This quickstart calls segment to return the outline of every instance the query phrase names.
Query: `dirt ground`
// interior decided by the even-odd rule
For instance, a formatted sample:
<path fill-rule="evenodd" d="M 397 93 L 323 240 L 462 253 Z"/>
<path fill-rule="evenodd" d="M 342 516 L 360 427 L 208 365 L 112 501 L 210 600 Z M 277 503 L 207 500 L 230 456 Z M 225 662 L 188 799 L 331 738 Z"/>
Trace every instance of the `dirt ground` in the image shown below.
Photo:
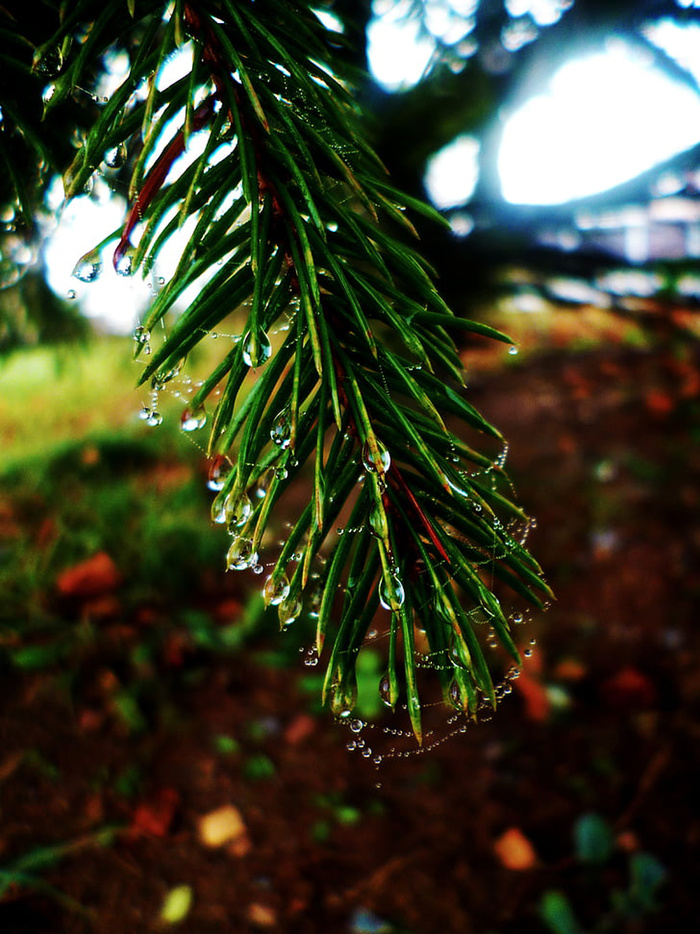
<path fill-rule="evenodd" d="M 13 872 L 0 904 L 2 934 L 139 934 L 171 927 L 183 934 L 234 932 L 411 932 L 415 934 L 540 934 L 560 932 L 681 932 L 695 916 L 700 816 L 697 806 L 700 724 L 697 623 L 700 588 L 700 419 L 696 362 L 617 346 L 572 355 L 552 354 L 471 379 L 470 400 L 510 438 L 508 466 L 525 507 L 539 521 L 529 540 L 558 598 L 555 604 L 523 629 L 537 642 L 512 693 L 493 716 L 426 753 L 375 762 L 346 747 L 353 734 L 316 709 L 304 656 L 286 669 L 269 662 L 275 636 L 261 637 L 230 656 L 205 655 L 175 629 L 158 664 L 147 669 L 138 711 L 132 711 L 124 688 L 140 669 L 132 653 L 143 628 L 168 624 L 147 609 L 127 620 L 102 607 L 103 640 L 98 656 L 83 658 L 76 670 L 3 671 L 0 752 L 0 882 Z M 241 612 L 243 594 L 214 574 L 194 600 L 223 622 Z M 620 893 L 630 891 L 633 856 L 647 853 L 663 876 L 651 905 L 625 902 Z M 593 814 L 611 833 L 609 852 L 584 860 L 574 838 Z M 578 920 L 561 908 L 548 928 L 542 911 L 560 895 Z M 67 625 L 83 607 L 66 608 Z"/>

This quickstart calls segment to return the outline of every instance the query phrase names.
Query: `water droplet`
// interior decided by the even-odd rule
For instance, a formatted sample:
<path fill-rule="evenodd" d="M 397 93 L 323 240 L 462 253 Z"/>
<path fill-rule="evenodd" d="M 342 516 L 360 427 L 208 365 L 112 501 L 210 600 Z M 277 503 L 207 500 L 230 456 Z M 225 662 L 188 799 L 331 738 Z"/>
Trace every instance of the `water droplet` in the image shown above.
<path fill-rule="evenodd" d="M 387 707 L 392 707 L 391 694 L 391 683 L 389 675 L 385 674 L 381 679 L 379 684 L 378 691 L 380 698 Z"/>
<path fill-rule="evenodd" d="M 271 574 L 266 581 L 263 590 L 264 601 L 267 606 L 276 606 L 282 603 L 288 597 L 290 590 L 289 581 L 285 575 L 277 576 Z"/>
<path fill-rule="evenodd" d="M 63 55 L 60 47 L 45 51 L 40 58 L 34 60 L 32 66 L 32 70 L 45 77 L 54 77 L 60 73 L 63 65 Z"/>
<path fill-rule="evenodd" d="M 124 164 L 126 160 L 127 154 L 125 145 L 122 143 L 106 152 L 104 156 L 104 162 L 109 168 L 116 169 L 121 168 Z"/>
<path fill-rule="evenodd" d="M 275 472 L 278 479 L 283 480 L 287 479 L 288 475 L 288 471 L 287 468 L 282 466 L 277 468 Z"/>
<path fill-rule="evenodd" d="M 212 461 L 209 470 L 207 482 L 207 486 L 210 490 L 218 492 L 223 489 L 225 482 L 231 471 L 232 466 L 227 457 L 223 455 L 217 455 Z"/>
<path fill-rule="evenodd" d="M 462 709 L 462 701 L 461 690 L 457 682 L 453 681 L 450 686 L 449 691 L 450 701 L 454 707 L 460 710 Z"/>
<path fill-rule="evenodd" d="M 365 725 L 363 721 L 359 719 L 353 719 L 349 725 L 352 732 L 357 733 L 361 732 L 361 731 Z"/>
<path fill-rule="evenodd" d="M 346 745 L 346 747 L 347 751 L 351 752 L 355 750 L 357 746 L 356 742 L 354 740 L 350 740 Z"/>
<path fill-rule="evenodd" d="M 272 353 L 272 348 L 268 337 L 262 330 L 258 330 L 256 339 L 251 331 L 246 334 L 242 342 L 242 351 L 243 359 L 247 366 L 252 367 L 256 367 L 264 364 L 270 357 Z"/>
<path fill-rule="evenodd" d="M 377 450 L 376 460 L 367 442 L 363 445 L 362 454 L 362 462 L 365 470 L 371 473 L 378 473 L 381 477 L 390 469 L 391 463 L 391 456 L 385 446 L 378 439 L 376 440 Z"/>
<path fill-rule="evenodd" d="M 388 580 L 384 575 L 380 580 L 378 590 L 379 600 L 382 607 L 388 610 L 398 610 L 403 606 L 405 599 L 405 593 L 403 585 L 398 575 L 394 572 L 390 576 Z"/>
<path fill-rule="evenodd" d="M 259 575 L 263 573 L 264 571 L 264 566 L 261 564 L 255 564 L 252 569 L 254 574 Z"/>
<path fill-rule="evenodd" d="M 146 421 L 147 424 L 152 427 L 157 427 L 163 423 L 163 415 L 155 410 L 152 410 Z"/>
<path fill-rule="evenodd" d="M 182 366 L 182 361 L 179 361 L 174 367 L 167 371 L 161 371 L 155 374 L 154 375 L 151 380 L 151 388 L 155 391 L 161 391 L 167 383 L 174 379 L 178 376 Z M 140 339 L 138 342 L 141 343 Z"/>
<path fill-rule="evenodd" d="M 131 276 L 134 271 L 134 265 L 135 249 L 131 245 L 122 251 L 115 252 L 115 259 L 114 268 L 118 275 L 126 277 Z"/>
<path fill-rule="evenodd" d="M 332 221 L 328 223 L 327 223 L 326 227 L 329 232 L 336 232 L 338 229 L 338 225 L 336 222 Z"/>
<path fill-rule="evenodd" d="M 245 492 L 237 496 L 234 491 L 226 498 L 225 505 L 225 518 L 227 526 L 229 530 L 242 526 L 248 519 L 252 511 L 252 504 L 249 498 Z"/>
<path fill-rule="evenodd" d="M 270 431 L 271 440 L 283 450 L 289 447 L 291 439 L 291 421 L 289 412 L 286 408 L 276 416 Z"/>
<path fill-rule="evenodd" d="M 211 518 L 214 523 L 219 524 L 224 524 L 226 521 L 226 516 L 225 499 L 221 499 L 220 497 L 216 497 L 212 503 L 211 510 Z"/>
<path fill-rule="evenodd" d="M 79 259 L 72 272 L 72 276 L 83 282 L 89 283 L 95 281 L 99 276 L 102 270 L 102 262 L 98 251 L 93 250 Z"/>
<path fill-rule="evenodd" d="M 42 100 L 46 105 L 52 99 L 55 93 L 56 89 L 55 84 L 49 84 L 45 86 L 42 92 Z"/>
<path fill-rule="evenodd" d="M 345 707 L 340 709 L 336 715 L 341 719 L 347 719 L 351 715 L 352 711 L 350 708 Z"/>
<path fill-rule="evenodd" d="M 515 345 L 511 345 L 508 351 L 510 355 L 514 356 L 518 354 L 518 349 Z"/>
<path fill-rule="evenodd" d="M 250 568 L 258 563 L 258 556 L 257 552 L 253 551 L 252 542 L 248 539 L 241 537 L 234 540 L 229 549 L 226 558 L 226 566 L 228 570 L 244 570 Z"/>
<path fill-rule="evenodd" d="M 67 294 L 67 298 L 70 300 L 75 300 L 77 296 L 77 294 L 75 290 L 74 289 L 70 289 Z"/>
<path fill-rule="evenodd" d="M 517 624 L 521 624 L 523 621 L 523 614 L 519 612 L 517 612 L 512 615 L 512 619 L 513 623 Z"/>
<path fill-rule="evenodd" d="M 361 752 L 361 755 L 365 758 L 369 758 L 372 754 L 372 749 L 369 747 L 364 747 Z"/>
<path fill-rule="evenodd" d="M 280 626 L 283 629 L 289 626 L 298 618 L 302 611 L 303 607 L 303 601 L 298 597 L 293 597 L 284 600 L 278 607 L 278 615 Z"/>
<path fill-rule="evenodd" d="M 136 343 L 143 345 L 148 343 L 150 339 L 150 331 L 143 327 L 138 326 L 140 327 L 136 327 L 133 333 L 133 338 Z"/>
<path fill-rule="evenodd" d="M 145 421 L 149 419 L 151 415 L 151 409 L 145 405 L 139 412 L 139 418 Z"/>
<path fill-rule="evenodd" d="M 182 431 L 191 432 L 201 428 L 206 424 L 207 419 L 206 412 L 202 406 L 194 410 L 186 409 L 181 416 L 180 425 Z"/>
<path fill-rule="evenodd" d="M 533 652 L 532 648 L 529 648 L 524 650 L 523 655 L 525 658 L 529 658 L 532 656 Z"/>
<path fill-rule="evenodd" d="M 388 539 L 388 525 L 385 511 L 376 501 L 370 512 L 369 519 L 370 526 L 373 533 L 377 538 L 384 539 Z"/>

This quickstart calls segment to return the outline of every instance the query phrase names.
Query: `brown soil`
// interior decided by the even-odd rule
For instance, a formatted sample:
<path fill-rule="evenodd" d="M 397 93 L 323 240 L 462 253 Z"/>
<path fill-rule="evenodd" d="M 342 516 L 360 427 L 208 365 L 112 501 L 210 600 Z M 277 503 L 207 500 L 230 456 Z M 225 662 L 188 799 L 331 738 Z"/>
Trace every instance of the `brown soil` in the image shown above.
<path fill-rule="evenodd" d="M 268 931 L 306 934 L 384 929 L 422 934 L 545 934 L 537 907 L 547 889 L 565 892 L 586 931 L 667 932 L 686 930 L 697 912 L 694 894 L 700 822 L 696 799 L 700 736 L 697 615 L 700 592 L 700 411 L 686 370 L 646 353 L 619 350 L 534 361 L 472 382 L 470 399 L 511 439 L 508 466 L 527 510 L 539 518 L 530 541 L 559 599 L 527 628 L 538 644 L 515 690 L 490 722 L 478 724 L 426 754 L 385 760 L 380 767 L 345 748 L 350 733 L 312 710 L 301 662 L 290 671 L 266 665 L 265 639 L 233 656 L 206 662 L 173 635 L 160 671 L 149 671 L 140 724 L 116 715 L 128 673 L 123 660 L 148 615 L 133 621 L 104 614 L 110 650 L 79 670 L 3 675 L 0 759 L 0 869 L 43 846 L 70 844 L 60 860 L 25 870 L 0 901 L 0 932 L 140 934 L 164 928 L 159 918 L 165 895 L 176 886 L 192 887 L 192 907 L 176 929 L 184 934 Z M 653 855 L 668 872 L 654 912 L 632 920 L 611 912 L 611 892 L 626 888 L 629 855 L 642 850 Z M 589 811 L 609 822 L 617 839 L 613 856 L 600 867 L 584 867 L 574 858 L 573 827 Z M 207 848 L 198 837 L 199 818 L 228 804 L 237 809 L 245 830 L 226 845 Z M 205 597 L 225 615 L 237 612 L 231 595 L 214 591 Z M 110 845 L 100 846 L 94 835 L 107 826 L 118 828 Z M 358 908 L 378 916 L 362 926 Z M 216 740 L 223 735 L 236 741 L 231 750 Z"/>

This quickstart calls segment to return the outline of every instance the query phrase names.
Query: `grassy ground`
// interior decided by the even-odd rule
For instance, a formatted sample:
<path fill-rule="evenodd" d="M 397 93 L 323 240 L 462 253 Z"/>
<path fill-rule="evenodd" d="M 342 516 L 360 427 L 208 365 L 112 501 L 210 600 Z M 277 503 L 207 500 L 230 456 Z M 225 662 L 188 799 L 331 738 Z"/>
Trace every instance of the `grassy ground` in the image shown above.
<path fill-rule="evenodd" d="M 700 832 L 695 803 L 700 691 L 697 678 L 698 456 L 697 362 L 686 349 L 670 357 L 624 343 L 599 342 L 586 330 L 585 351 L 531 354 L 495 359 L 472 352 L 470 397 L 511 439 L 509 465 L 528 510 L 539 516 L 532 547 L 547 568 L 559 602 L 523 632 L 524 645 L 537 638 L 523 674 L 495 717 L 423 755 L 386 759 L 378 769 L 362 749 L 387 750 L 392 742 L 376 699 L 379 656 L 366 653 L 361 714 L 375 719 L 359 736 L 333 723 L 317 702 L 321 677 L 306 653 L 304 632 L 276 633 L 276 621 L 262 612 L 255 574 L 223 574 L 225 535 L 211 523 L 201 452 L 177 430 L 180 399 L 158 429 L 141 422 L 128 345 L 108 342 L 81 350 L 19 353 L 0 368 L 0 656 L 2 705 L 0 759 L 0 930 L 10 932 L 150 932 L 173 926 L 186 934 L 231 931 L 547 934 L 684 931 L 693 915 L 694 854 Z"/>

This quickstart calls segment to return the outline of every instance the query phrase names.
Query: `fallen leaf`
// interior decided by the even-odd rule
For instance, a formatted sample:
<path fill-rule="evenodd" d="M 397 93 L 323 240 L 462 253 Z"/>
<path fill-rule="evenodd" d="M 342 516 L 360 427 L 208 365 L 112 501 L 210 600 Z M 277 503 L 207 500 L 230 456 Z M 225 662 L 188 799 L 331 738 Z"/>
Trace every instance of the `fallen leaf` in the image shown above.
<path fill-rule="evenodd" d="M 565 658 L 560 661 L 553 670 L 552 674 L 553 680 L 558 680 L 575 682 L 579 681 L 586 676 L 587 671 L 584 665 L 580 661 L 570 658 Z"/>
<path fill-rule="evenodd" d="M 90 558 L 62 572 L 59 576 L 56 583 L 57 590 L 62 596 L 78 598 L 88 598 L 104 594 L 117 588 L 123 579 L 111 557 L 105 552 L 98 552 Z"/>
<path fill-rule="evenodd" d="M 139 804 L 134 811 L 131 824 L 131 831 L 136 834 L 143 833 L 158 837 L 164 837 L 168 832 L 173 822 L 176 810 L 180 800 L 179 794 L 175 789 L 167 787 L 159 790 L 155 795 Z"/>
<path fill-rule="evenodd" d="M 506 830 L 494 843 L 494 851 L 501 864 L 507 869 L 521 871 L 533 868 L 537 862 L 537 856 L 531 843 L 519 828 L 513 827 Z"/>
<path fill-rule="evenodd" d="M 601 687 L 601 693 L 605 701 L 613 707 L 623 707 L 631 709 L 649 707 L 653 705 L 657 698 L 657 692 L 654 683 L 645 675 L 633 667 L 628 667 L 623 669 L 603 683 Z"/>
<path fill-rule="evenodd" d="M 299 714 L 289 723 L 284 732 L 284 738 L 287 743 L 294 746 L 302 742 L 314 733 L 316 726 L 316 722 L 312 717 L 307 714 Z"/>

